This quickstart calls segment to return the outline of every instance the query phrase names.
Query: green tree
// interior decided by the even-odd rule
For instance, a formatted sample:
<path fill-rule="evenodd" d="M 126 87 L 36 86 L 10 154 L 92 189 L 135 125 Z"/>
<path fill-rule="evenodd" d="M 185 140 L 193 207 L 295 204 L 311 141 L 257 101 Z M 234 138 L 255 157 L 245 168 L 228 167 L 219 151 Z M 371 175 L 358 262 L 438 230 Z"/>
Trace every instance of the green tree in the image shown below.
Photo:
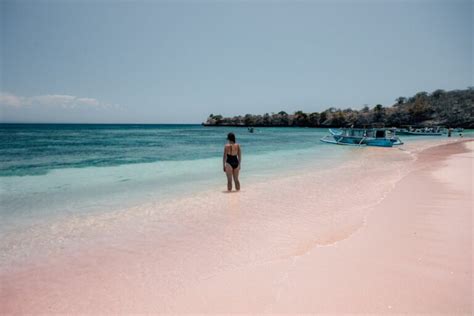
<path fill-rule="evenodd" d="M 250 114 L 246 114 L 244 117 L 244 124 L 247 126 L 254 126 L 256 122 L 255 123 L 255 119 L 254 116 Z"/>
<path fill-rule="evenodd" d="M 328 125 L 328 115 L 327 110 L 323 112 L 320 115 L 319 123 L 320 127 L 322 125 Z"/>
<path fill-rule="evenodd" d="M 413 97 L 416 99 L 426 99 L 428 97 L 428 93 L 424 91 L 423 91 L 416 93 L 417 94 Z"/>
<path fill-rule="evenodd" d="M 395 100 L 397 103 L 397 105 L 399 105 L 403 104 L 407 102 L 407 98 L 401 96 L 399 97 Z"/>
<path fill-rule="evenodd" d="M 294 118 L 293 123 L 294 125 L 302 127 L 304 126 L 308 126 L 308 118 L 307 114 L 300 110 L 301 111 L 296 111 L 294 114 Z"/>
<path fill-rule="evenodd" d="M 429 119 L 431 110 L 427 102 L 427 101 L 422 98 L 416 98 L 415 102 L 408 108 L 408 111 L 411 117 L 411 120 L 412 124 L 418 124 L 428 119 Z"/>
<path fill-rule="evenodd" d="M 266 112 L 263 116 L 263 125 L 266 126 L 270 126 L 271 124 L 271 118 L 269 114 L 267 113 Z"/>
<path fill-rule="evenodd" d="M 308 120 L 311 127 L 318 127 L 320 124 L 320 114 L 318 112 L 314 112 L 310 114 Z"/>
<path fill-rule="evenodd" d="M 333 115 L 331 123 L 332 126 L 341 127 L 347 126 L 347 120 L 344 114 L 341 110 L 337 110 Z"/>
<path fill-rule="evenodd" d="M 377 122 L 383 122 L 385 115 L 385 111 L 382 105 L 381 104 L 377 104 L 374 108 L 373 110 L 374 114 L 374 121 Z"/>
<path fill-rule="evenodd" d="M 445 94 L 445 91 L 441 89 L 439 89 L 435 90 L 434 92 L 432 92 L 431 96 L 435 98 L 436 99 L 438 99 Z"/>
<path fill-rule="evenodd" d="M 221 115 L 215 115 L 212 117 L 216 125 L 221 125 L 223 120 L 223 116 Z"/>

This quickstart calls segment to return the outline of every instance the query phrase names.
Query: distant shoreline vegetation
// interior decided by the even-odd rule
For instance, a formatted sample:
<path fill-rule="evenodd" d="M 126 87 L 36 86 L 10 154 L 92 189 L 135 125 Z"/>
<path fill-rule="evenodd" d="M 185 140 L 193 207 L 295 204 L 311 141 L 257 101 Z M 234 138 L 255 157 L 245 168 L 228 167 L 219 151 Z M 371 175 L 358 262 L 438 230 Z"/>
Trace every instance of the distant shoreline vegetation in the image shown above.
<path fill-rule="evenodd" d="M 365 126 L 375 123 L 381 123 L 391 127 L 399 127 L 404 125 L 427 126 L 441 125 L 448 127 L 474 128 L 474 86 L 467 89 L 447 91 L 439 89 L 431 93 L 419 92 L 411 97 L 398 97 L 393 105 L 387 108 L 379 104 L 372 107 L 366 106 L 358 111 L 350 108 L 343 109 L 331 107 L 322 112 L 306 113 L 300 110 L 290 115 L 284 111 L 276 113 L 258 115 L 248 114 L 231 117 L 211 114 L 203 125 L 208 126 L 277 127 L 336 127 Z"/>

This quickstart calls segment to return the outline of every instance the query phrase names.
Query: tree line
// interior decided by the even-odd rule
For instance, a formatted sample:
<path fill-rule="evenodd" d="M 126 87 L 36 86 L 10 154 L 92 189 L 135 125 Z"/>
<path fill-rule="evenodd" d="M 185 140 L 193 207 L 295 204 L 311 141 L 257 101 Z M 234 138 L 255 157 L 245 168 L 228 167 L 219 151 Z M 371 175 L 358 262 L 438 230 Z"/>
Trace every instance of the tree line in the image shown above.
<path fill-rule="evenodd" d="M 439 89 L 430 93 L 422 91 L 411 97 L 398 97 L 393 105 L 387 108 L 379 104 L 372 107 L 366 106 L 359 110 L 355 110 L 349 107 L 344 109 L 331 107 L 321 112 L 306 113 L 302 111 L 297 111 L 292 114 L 281 111 L 277 113 L 266 113 L 262 115 L 245 114 L 232 117 L 211 114 L 203 124 L 209 126 L 241 126 L 270 127 L 361 127 L 376 123 L 391 127 L 399 127 L 404 125 L 425 126 L 434 126 L 439 125 L 450 127 L 474 128 L 474 86 L 466 89 L 447 91 Z"/>

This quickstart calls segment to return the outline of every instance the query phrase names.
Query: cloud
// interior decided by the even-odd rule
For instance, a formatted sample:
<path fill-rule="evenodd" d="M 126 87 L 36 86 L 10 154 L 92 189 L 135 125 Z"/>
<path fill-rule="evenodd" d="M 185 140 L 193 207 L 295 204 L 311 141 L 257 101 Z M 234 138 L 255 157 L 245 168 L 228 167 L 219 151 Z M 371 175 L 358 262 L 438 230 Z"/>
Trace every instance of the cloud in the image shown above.
<path fill-rule="evenodd" d="M 3 107 L 15 108 L 38 107 L 58 107 L 67 109 L 80 108 L 111 108 L 109 107 L 117 108 L 118 105 L 101 102 L 94 98 L 80 97 L 68 95 L 53 94 L 49 95 L 43 95 L 28 97 L 18 96 L 4 92 L 0 92 L 0 106 Z"/>
<path fill-rule="evenodd" d="M 0 93 L 0 106 L 13 107 L 21 107 L 22 103 L 22 102 L 21 98 L 11 94 L 7 93 Z"/>
<path fill-rule="evenodd" d="M 82 104 L 93 106 L 100 106 L 100 104 L 98 100 L 91 98 L 78 98 L 77 101 L 78 102 Z"/>

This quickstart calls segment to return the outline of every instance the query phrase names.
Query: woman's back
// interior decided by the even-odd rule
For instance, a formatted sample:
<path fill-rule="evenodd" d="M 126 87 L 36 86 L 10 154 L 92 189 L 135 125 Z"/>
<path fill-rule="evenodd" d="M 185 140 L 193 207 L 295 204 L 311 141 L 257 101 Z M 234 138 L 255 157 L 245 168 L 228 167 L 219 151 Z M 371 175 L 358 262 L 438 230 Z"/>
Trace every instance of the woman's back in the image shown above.
<path fill-rule="evenodd" d="M 238 153 L 239 148 L 239 144 L 235 144 L 237 143 L 233 144 L 227 144 L 225 145 L 226 149 L 226 153 L 227 155 L 236 156 Z"/>

